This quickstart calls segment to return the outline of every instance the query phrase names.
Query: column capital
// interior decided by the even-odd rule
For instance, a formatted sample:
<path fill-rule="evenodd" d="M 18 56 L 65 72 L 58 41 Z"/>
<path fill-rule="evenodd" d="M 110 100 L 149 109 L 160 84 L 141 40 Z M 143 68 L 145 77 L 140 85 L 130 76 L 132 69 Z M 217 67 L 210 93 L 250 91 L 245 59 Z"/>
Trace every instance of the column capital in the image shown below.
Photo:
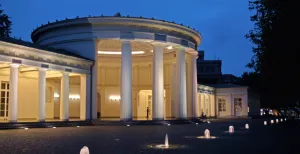
<path fill-rule="evenodd" d="M 131 43 L 132 40 L 128 39 L 120 39 L 121 43 Z"/>
<path fill-rule="evenodd" d="M 39 71 L 43 72 L 49 70 L 46 68 L 38 68 L 38 72 Z"/>
<path fill-rule="evenodd" d="M 69 72 L 62 71 L 62 73 L 61 71 L 62 75 L 69 75 Z"/>
<path fill-rule="evenodd" d="M 21 64 L 11 63 L 10 66 L 13 67 L 19 67 L 20 65 Z"/>

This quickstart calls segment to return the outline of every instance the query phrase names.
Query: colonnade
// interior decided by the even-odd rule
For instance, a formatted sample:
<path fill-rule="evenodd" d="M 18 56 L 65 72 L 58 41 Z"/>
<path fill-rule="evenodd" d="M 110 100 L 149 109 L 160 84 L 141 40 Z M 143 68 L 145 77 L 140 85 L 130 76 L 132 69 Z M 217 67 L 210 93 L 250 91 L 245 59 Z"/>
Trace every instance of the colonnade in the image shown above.
<path fill-rule="evenodd" d="M 176 103 L 177 120 L 178 119 L 184 119 L 188 118 L 188 114 L 187 103 L 192 103 L 193 109 L 189 112 L 192 112 L 192 117 L 196 117 L 197 115 L 196 107 L 197 103 L 197 74 L 196 63 L 197 55 L 191 55 L 190 62 L 188 62 L 192 64 L 187 67 L 193 73 L 188 77 L 191 83 L 188 87 L 185 80 L 187 80 L 186 73 L 186 51 L 184 47 L 183 47 L 176 51 L 176 87 L 173 88 L 177 89 L 171 94 L 175 97 L 175 101 L 171 103 Z M 131 40 L 122 40 L 121 69 L 121 91 L 120 120 L 125 121 L 132 120 L 132 53 Z M 152 72 L 152 107 L 152 120 L 164 120 L 164 87 L 163 52 L 164 46 L 158 44 L 154 44 Z M 191 95 L 189 95 L 191 102 L 187 102 L 187 88 L 190 88 Z"/>
<path fill-rule="evenodd" d="M 8 122 L 18 122 L 18 86 L 19 64 L 11 64 L 10 67 L 9 93 L 8 118 Z M 37 121 L 42 122 L 46 121 L 46 72 L 47 70 L 43 68 L 38 68 L 38 87 L 36 87 L 38 90 L 37 118 L 36 117 Z M 69 72 L 61 72 L 61 79 L 60 102 L 60 121 L 69 121 L 69 76 L 70 76 Z M 90 115 L 89 108 L 89 95 L 89 91 L 90 81 L 90 75 L 82 74 L 81 73 L 80 78 L 81 83 L 80 84 L 81 91 L 80 92 L 80 120 L 84 120 L 89 119 Z M 27 87 L 30 88 L 36 88 L 34 87 Z M 34 96 L 27 96 L 30 97 L 36 97 Z"/>

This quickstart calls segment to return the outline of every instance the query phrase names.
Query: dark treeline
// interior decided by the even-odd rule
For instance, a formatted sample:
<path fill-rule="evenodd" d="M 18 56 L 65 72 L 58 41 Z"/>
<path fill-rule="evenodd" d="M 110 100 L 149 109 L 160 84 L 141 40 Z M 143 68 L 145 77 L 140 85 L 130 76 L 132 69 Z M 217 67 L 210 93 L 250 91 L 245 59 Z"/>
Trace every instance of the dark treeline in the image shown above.
<path fill-rule="evenodd" d="M 253 70 L 252 72 L 247 72 L 242 75 L 243 80 L 243 84 L 248 85 L 253 90 L 260 94 L 262 107 L 276 107 L 274 108 L 291 106 L 295 105 L 300 99 L 300 41 L 299 36 L 300 26 L 299 22 L 300 8 L 296 0 L 254 0 L 249 2 L 249 10 L 255 13 L 250 18 L 254 24 L 254 28 L 245 36 L 254 44 L 253 51 L 254 55 L 251 61 L 247 66 Z"/>

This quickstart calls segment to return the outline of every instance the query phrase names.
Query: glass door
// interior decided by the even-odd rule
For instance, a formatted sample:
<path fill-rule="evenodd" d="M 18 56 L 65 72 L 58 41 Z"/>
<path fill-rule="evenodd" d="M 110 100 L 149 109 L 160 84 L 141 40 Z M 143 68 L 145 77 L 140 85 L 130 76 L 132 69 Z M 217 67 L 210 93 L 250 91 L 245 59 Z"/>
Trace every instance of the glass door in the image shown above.
<path fill-rule="evenodd" d="M 8 120 L 8 113 L 9 97 L 9 82 L 1 82 L 0 100 L 0 119 L 3 120 Z"/>
<path fill-rule="evenodd" d="M 148 99 L 147 106 L 149 110 L 148 111 L 149 120 L 150 119 L 152 119 L 152 95 L 148 95 Z"/>

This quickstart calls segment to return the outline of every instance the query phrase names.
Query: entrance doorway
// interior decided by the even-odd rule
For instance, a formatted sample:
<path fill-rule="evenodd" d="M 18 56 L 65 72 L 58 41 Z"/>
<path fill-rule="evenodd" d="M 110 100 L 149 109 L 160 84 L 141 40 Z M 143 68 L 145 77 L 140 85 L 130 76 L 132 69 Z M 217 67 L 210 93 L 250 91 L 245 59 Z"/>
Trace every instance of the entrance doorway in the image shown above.
<path fill-rule="evenodd" d="M 140 90 L 139 94 L 138 92 L 137 109 L 137 120 L 147 120 L 151 120 L 152 118 L 152 90 Z M 147 111 L 148 113 L 148 119 L 147 118 Z"/>
<path fill-rule="evenodd" d="M 152 90 L 140 90 L 138 94 L 137 105 L 137 120 L 152 120 L 152 106 L 153 108 L 152 99 Z M 166 105 L 165 90 L 164 91 L 164 105 L 165 109 L 166 109 Z M 165 116 L 166 114 L 166 110 L 165 111 Z M 148 118 L 147 116 L 148 113 Z"/>
<path fill-rule="evenodd" d="M 0 97 L 1 101 L 0 99 L 0 120 L 8 120 L 8 113 L 9 97 L 9 82 L 3 82 L 2 80 L 1 84 Z"/>
<path fill-rule="evenodd" d="M 240 98 L 234 98 L 234 116 L 240 116 L 242 111 L 242 99 Z"/>

